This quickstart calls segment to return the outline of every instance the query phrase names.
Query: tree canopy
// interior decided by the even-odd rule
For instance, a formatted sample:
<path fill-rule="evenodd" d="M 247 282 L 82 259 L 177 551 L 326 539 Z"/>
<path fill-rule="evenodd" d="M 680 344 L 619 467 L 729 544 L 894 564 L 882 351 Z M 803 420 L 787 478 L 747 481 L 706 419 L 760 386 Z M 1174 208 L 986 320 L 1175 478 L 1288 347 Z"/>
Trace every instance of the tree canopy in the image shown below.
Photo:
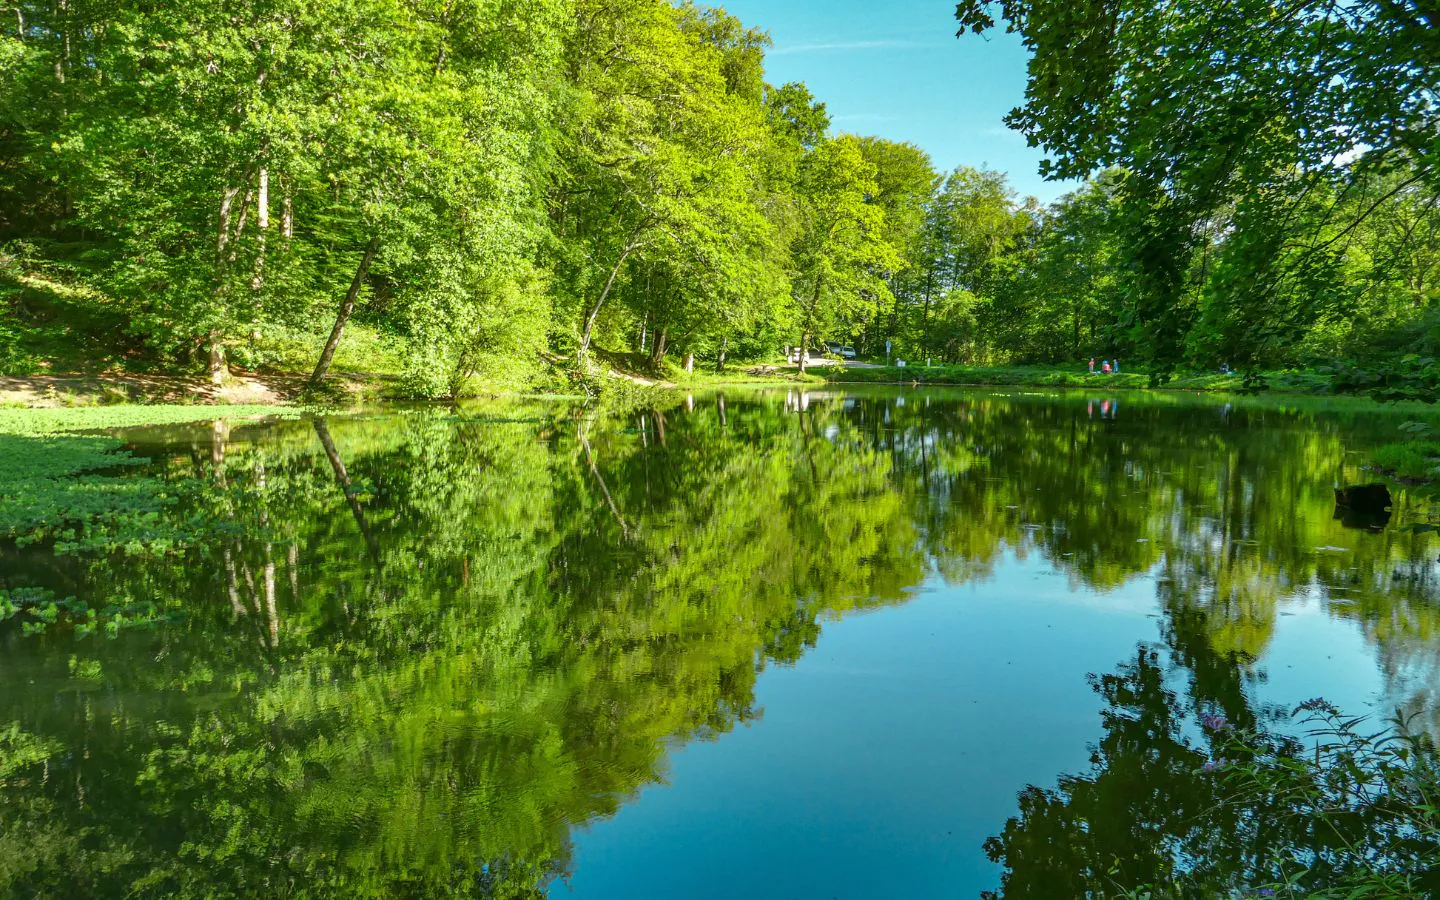
<path fill-rule="evenodd" d="M 1004 173 L 967 165 L 940 172 L 922 147 L 833 129 L 825 103 L 802 84 L 767 81 L 768 36 L 719 8 L 660 0 L 506 0 L 196 3 L 182 10 L 132 2 L 21 0 L 0 36 L 0 370 L 19 373 L 76 365 L 225 375 L 231 365 L 325 376 L 331 367 L 382 366 L 413 396 L 458 395 L 472 379 L 523 380 L 549 364 L 582 362 L 596 348 L 662 371 L 671 356 L 771 358 L 783 347 L 853 342 L 861 354 L 955 363 L 1077 363 L 1093 356 L 1145 363 L 1160 380 L 1176 369 L 1328 367 L 1338 386 L 1428 397 L 1440 394 L 1440 183 L 1435 10 L 1418 0 L 1316 2 L 967 0 L 956 8 L 961 34 L 1015 30 L 1031 53 L 1026 100 L 1008 122 L 1049 155 L 1043 172 L 1083 183 L 1049 205 L 1016 195 Z"/>
<path fill-rule="evenodd" d="M 961 34 L 981 34 L 1003 23 L 1032 51 L 1025 104 L 1011 113 L 1008 123 L 1050 154 L 1043 171 L 1058 176 L 1084 178 L 1115 169 L 1117 259 L 1123 276 L 1116 333 L 1164 373 L 1182 362 L 1204 365 L 1226 360 L 1248 369 L 1359 356 L 1369 366 L 1397 343 L 1416 349 L 1431 341 L 1436 198 L 1440 196 L 1440 119 L 1435 114 L 1435 86 L 1440 83 L 1440 12 L 1424 0 L 1363 0 L 1355 3 L 1189 0 L 1159 4 L 1114 0 L 1061 3 L 1044 0 L 967 0 L 956 7 Z M 1416 365 L 1433 387 L 1432 363 Z M 1397 327 L 1424 333 L 1392 337 Z"/>

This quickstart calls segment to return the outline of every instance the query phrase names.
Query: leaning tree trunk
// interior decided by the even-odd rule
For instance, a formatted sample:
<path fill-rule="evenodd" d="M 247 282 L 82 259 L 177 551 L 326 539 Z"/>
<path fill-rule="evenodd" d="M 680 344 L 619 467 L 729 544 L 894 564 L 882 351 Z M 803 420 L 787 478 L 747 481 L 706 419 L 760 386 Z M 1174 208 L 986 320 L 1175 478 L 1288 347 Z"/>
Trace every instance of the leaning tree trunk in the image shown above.
<path fill-rule="evenodd" d="M 330 335 L 308 383 L 311 388 L 318 386 L 328 371 L 348 320 L 351 316 L 378 248 L 380 239 L 378 235 L 374 235 L 370 239 L 355 273 L 352 283 L 342 303 Z"/>
<path fill-rule="evenodd" d="M 583 363 L 590 347 L 593 334 L 593 330 L 603 305 L 612 289 L 622 267 L 627 259 L 640 245 L 632 240 L 624 249 L 612 270 L 601 293 L 587 316 L 584 324 L 581 342 L 577 352 L 577 361 Z"/>

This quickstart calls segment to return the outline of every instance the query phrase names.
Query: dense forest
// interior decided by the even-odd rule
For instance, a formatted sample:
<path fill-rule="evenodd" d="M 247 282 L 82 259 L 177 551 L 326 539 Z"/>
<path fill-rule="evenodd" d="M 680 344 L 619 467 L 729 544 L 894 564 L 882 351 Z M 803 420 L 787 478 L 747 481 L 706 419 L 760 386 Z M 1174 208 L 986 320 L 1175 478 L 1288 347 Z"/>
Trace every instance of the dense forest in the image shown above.
<path fill-rule="evenodd" d="M 225 374 L 234 366 L 325 375 L 345 345 L 351 364 L 393 370 L 412 396 L 456 395 L 472 379 L 519 380 L 554 364 L 586 366 L 594 351 L 633 354 L 657 368 L 682 355 L 712 367 L 839 339 L 865 352 L 956 363 L 1032 363 L 1118 355 L 1163 379 L 1176 369 L 1329 367 L 1340 385 L 1426 395 L 1440 383 L 1440 114 L 1440 16 L 1428 0 L 1359 0 L 1353 3 L 1185 0 L 1158 5 L 1127 0 L 966 0 L 954 53 L 1003 21 L 1031 50 L 1029 93 L 1009 123 L 1050 155 L 1045 174 L 1082 183 L 1050 206 L 1016 195 L 1001 172 L 965 167 L 942 173 L 916 145 L 836 132 L 822 103 L 801 83 L 773 85 L 764 76 L 768 37 L 720 9 L 658 0 L 199 0 L 181 5 L 115 0 L 18 0 L 0 38 L 0 373 L 83 366 Z"/>

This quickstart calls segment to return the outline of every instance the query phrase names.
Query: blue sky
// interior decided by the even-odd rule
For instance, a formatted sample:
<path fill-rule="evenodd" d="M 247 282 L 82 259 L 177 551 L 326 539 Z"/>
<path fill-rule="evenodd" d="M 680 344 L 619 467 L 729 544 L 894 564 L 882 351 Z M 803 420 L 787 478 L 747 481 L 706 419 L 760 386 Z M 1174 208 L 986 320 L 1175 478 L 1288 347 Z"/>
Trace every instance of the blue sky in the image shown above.
<path fill-rule="evenodd" d="M 1003 115 L 1023 101 L 1027 57 L 1018 37 L 997 32 L 984 37 L 955 38 L 954 1 L 941 0 L 734 0 L 717 2 L 748 25 L 769 31 L 775 45 L 767 56 L 767 78 L 774 84 L 803 80 L 831 112 L 834 129 L 916 143 L 930 153 L 938 169 L 947 170 L 959 165 L 984 166 L 1007 173 L 1016 190 L 1047 202 L 1074 187 L 1073 183 L 1045 182 L 1036 170 L 1043 153 L 1027 146 L 1023 137 L 1004 126 Z"/>

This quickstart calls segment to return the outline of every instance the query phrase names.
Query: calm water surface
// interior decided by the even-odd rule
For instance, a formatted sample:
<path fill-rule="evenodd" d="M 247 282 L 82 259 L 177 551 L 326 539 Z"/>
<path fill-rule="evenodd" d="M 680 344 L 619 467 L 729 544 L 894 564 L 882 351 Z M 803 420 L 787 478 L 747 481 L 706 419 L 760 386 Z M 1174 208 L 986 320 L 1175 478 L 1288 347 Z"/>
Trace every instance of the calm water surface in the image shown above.
<path fill-rule="evenodd" d="M 963 897 L 998 890 L 1016 898 L 1106 890 L 1096 870 L 1140 842 L 1161 847 L 1186 834 L 1183 810 L 1207 757 L 1200 714 L 1282 728 L 1294 704 L 1319 694 L 1356 713 L 1399 707 L 1438 727 L 1440 572 L 1430 502 L 1400 493 L 1390 520 L 1337 520 L 1332 487 L 1361 480 L 1358 451 L 1395 435 L 1396 418 L 1213 400 L 895 389 L 694 396 L 666 409 L 603 417 L 558 403 L 419 410 L 273 423 L 224 423 L 131 435 L 178 496 L 168 515 L 184 546 L 166 557 L 69 558 L 42 547 L 0 548 L 0 587 L 40 587 L 92 601 L 154 602 L 162 622 L 79 639 L 64 626 L 27 636 L 13 619 L 0 634 L 0 888 L 14 896 Z M 1203 842 L 1224 866 L 1222 834 Z"/>

